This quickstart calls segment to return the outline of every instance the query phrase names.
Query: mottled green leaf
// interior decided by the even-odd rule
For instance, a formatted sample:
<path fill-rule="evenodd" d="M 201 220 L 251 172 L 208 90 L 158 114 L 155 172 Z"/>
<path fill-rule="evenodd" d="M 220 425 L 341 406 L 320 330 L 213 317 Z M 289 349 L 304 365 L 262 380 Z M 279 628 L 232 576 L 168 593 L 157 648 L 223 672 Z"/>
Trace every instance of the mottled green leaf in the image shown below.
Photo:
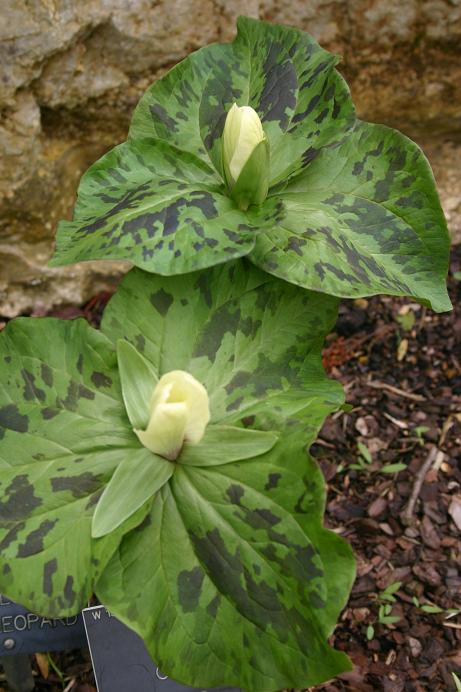
<path fill-rule="evenodd" d="M 208 687 L 226 684 L 256 691 L 290 687 L 303 688 L 318 684 L 351 666 L 345 656 L 329 648 L 327 641 L 333 619 L 344 602 L 345 590 L 339 589 L 339 576 L 349 588 L 354 570 L 353 559 L 341 540 L 320 527 L 323 504 L 321 473 L 302 451 L 303 435 L 298 435 L 287 444 L 284 438 L 263 458 L 206 469 L 178 465 L 177 471 L 152 502 L 150 517 L 139 530 L 125 537 L 96 587 L 98 596 L 107 607 L 143 637 L 152 655 L 163 671 L 177 680 L 193 686 Z M 341 599 L 330 604 L 330 597 Z M 314 497 L 320 487 L 320 498 Z"/>
<path fill-rule="evenodd" d="M 115 148 L 92 166 L 82 179 L 72 221 L 62 221 L 59 226 L 53 266 L 97 258 L 126 259 L 147 270 L 165 275 L 184 273 L 246 255 L 253 249 L 256 235 L 263 228 L 277 225 L 278 205 L 267 201 L 260 212 L 255 206 L 243 214 L 226 194 L 221 165 L 221 136 L 227 112 L 235 101 L 241 105 L 250 104 L 259 113 L 270 141 L 271 157 L 271 185 L 275 184 L 300 168 L 314 145 L 335 141 L 353 121 L 353 107 L 341 77 L 333 70 L 337 59 L 319 47 L 311 37 L 297 30 L 241 18 L 238 24 L 238 35 L 234 44 L 209 46 L 194 53 L 151 87 L 140 101 L 134 115 L 127 142 Z"/>
<path fill-rule="evenodd" d="M 102 331 L 114 342 L 125 336 L 151 362 L 158 375 L 177 369 L 189 372 L 206 387 L 210 398 L 211 422 L 278 431 L 291 421 L 304 420 L 306 427 L 306 439 L 312 440 L 328 412 L 337 408 L 343 402 L 340 386 L 326 378 L 322 367 L 320 354 L 324 339 L 334 323 L 337 303 L 334 298 L 305 291 L 268 276 L 247 263 L 235 262 L 203 272 L 175 277 L 156 277 L 135 269 L 126 277 L 107 307 L 102 324 Z"/>
<path fill-rule="evenodd" d="M 117 467 L 98 502 L 93 516 L 91 534 L 95 539 L 106 535 L 118 528 L 124 521 L 130 517 L 165 484 L 174 472 L 174 464 L 156 455 L 144 448 L 131 450 L 129 454 Z"/>
<path fill-rule="evenodd" d="M 224 46 L 222 61 L 228 63 L 213 68 L 203 89 L 200 108 L 200 125 L 202 139 L 217 170 L 221 172 L 221 136 L 226 115 L 233 103 L 252 106 L 259 114 L 270 143 L 271 161 L 270 185 L 275 185 L 300 169 L 311 158 L 313 150 L 339 139 L 354 122 L 354 108 L 346 85 L 334 68 L 338 58 L 324 50 L 307 34 L 295 29 L 240 17 L 237 24 L 238 33 L 233 46 Z M 135 113 L 132 128 L 137 126 Z M 154 95 L 155 84 L 150 95 Z"/>
<path fill-rule="evenodd" d="M 383 126 L 359 122 L 338 147 L 323 149 L 301 175 L 292 179 L 282 192 L 275 195 L 284 205 L 279 215 L 284 217 L 276 227 L 259 235 L 251 259 L 260 267 L 287 280 L 309 288 L 344 297 L 353 297 L 383 293 L 398 295 L 411 295 L 440 312 L 451 308 L 445 285 L 449 247 L 449 238 L 430 168 L 423 154 L 416 145 L 399 133 Z"/>
<path fill-rule="evenodd" d="M 0 337 L 0 360 L 2 371 L 0 397 L 0 591 L 37 611 L 56 616 L 76 613 L 86 603 L 93 590 L 93 585 L 124 532 L 143 519 L 142 508 L 119 532 L 97 543 L 91 539 L 91 518 L 98 499 L 115 468 L 137 441 L 129 429 L 120 393 L 114 348 L 108 340 L 82 320 L 67 322 L 51 319 L 32 319 L 20 318 L 8 324 Z"/>
<path fill-rule="evenodd" d="M 84 320 L 69 322 L 49 318 L 43 319 L 18 318 L 10 323 L 0 336 L 2 379 L 0 391 L 0 437 L 2 441 L 0 456 L 0 469 L 22 465 L 26 454 L 28 460 L 55 447 L 55 453 L 76 453 L 107 446 L 123 447 L 136 437 L 126 433 L 126 414 L 121 400 L 115 351 L 111 343 L 102 334 L 92 330 Z M 46 438 L 42 437 L 45 424 L 47 429 Z"/>
<path fill-rule="evenodd" d="M 429 166 L 418 146 L 394 130 L 357 121 L 347 85 L 334 68 L 338 58 L 319 47 L 310 36 L 298 30 L 240 17 L 237 36 L 232 44 L 212 45 L 195 52 L 149 88 L 136 108 L 127 142 L 100 159 L 82 179 L 73 221 L 60 223 L 54 264 L 64 264 L 84 259 L 109 258 L 125 259 L 148 271 L 166 275 L 180 274 L 246 256 L 266 271 L 292 283 L 342 297 L 355 297 L 382 293 L 411 296 L 439 311 L 451 309 L 445 286 L 448 257 L 448 233 Z M 269 193 L 264 203 L 242 212 L 227 194 L 222 171 L 222 135 L 225 119 L 233 103 L 253 106 L 261 119 L 270 149 Z M 233 193 L 243 209 L 242 190 L 248 183 L 244 175 Z"/>
<path fill-rule="evenodd" d="M 223 183 L 211 169 L 190 154 L 182 154 L 165 142 L 150 140 L 135 143 L 131 141 L 116 147 L 93 166 L 82 179 L 72 221 L 62 221 L 58 228 L 56 254 L 51 265 L 60 265 L 93 258 L 126 259 L 147 270 L 166 275 L 192 271 L 248 254 L 254 245 L 256 223 L 260 223 L 258 213 L 247 215 L 237 209 L 234 202 L 225 195 Z M 274 217 L 277 211 L 273 210 L 268 216 Z"/>
<path fill-rule="evenodd" d="M 252 487 L 274 499 L 297 520 L 303 530 L 316 547 L 326 568 L 324 576 L 328 594 L 324 607 L 318 614 L 325 636 L 329 636 L 336 625 L 340 612 L 346 604 L 355 576 L 355 562 L 351 548 L 341 537 L 323 527 L 323 515 L 325 510 L 326 494 L 324 477 L 318 466 L 308 453 L 302 451 L 298 431 L 283 438 L 283 454 L 270 454 L 264 466 L 254 463 L 234 464 L 226 468 L 226 475 L 238 482 L 243 471 Z"/>
<path fill-rule="evenodd" d="M 354 121 L 354 111 L 347 87 L 334 68 L 338 58 L 324 50 L 307 34 L 295 29 L 241 17 L 237 21 L 237 36 L 233 44 L 215 44 L 195 52 L 147 90 L 135 111 L 130 130 L 130 140 L 158 138 L 169 142 L 178 149 L 193 154 L 209 165 L 211 161 L 221 176 L 221 137 L 227 112 L 234 103 L 251 106 L 258 112 L 270 141 L 271 153 L 271 185 L 283 179 L 303 161 L 313 146 L 334 140 Z"/>
<path fill-rule="evenodd" d="M 303 421 L 306 443 L 312 441 L 325 415 L 343 402 L 340 387 L 325 378 L 320 361 L 320 348 L 336 314 L 336 299 L 301 291 L 269 276 L 250 265 L 239 262 L 175 279 L 157 277 L 135 270 L 127 277 L 109 306 L 102 326 L 107 336 L 90 328 L 84 321 L 67 322 L 51 319 L 17 319 L 0 334 L 0 360 L 4 374 L 0 387 L 0 591 L 36 610 L 55 615 L 74 612 L 84 604 L 121 534 L 142 517 L 143 503 L 156 492 L 168 474 L 158 477 L 143 459 L 147 455 L 133 431 L 123 402 L 115 346 L 118 341 L 123 378 L 128 376 L 135 360 L 146 383 L 136 383 L 144 401 L 159 375 L 173 369 L 187 370 L 207 386 L 211 400 L 212 426 L 202 445 L 203 458 L 185 448 L 185 464 L 205 466 L 261 455 L 274 444 L 274 434 L 245 434 L 245 430 L 225 432 L 223 452 L 218 453 L 212 425 L 237 426 L 270 431 Z M 104 539 L 91 538 L 92 518 L 106 488 L 93 532 Z M 131 468 L 137 472 L 125 484 L 121 481 Z"/>
<path fill-rule="evenodd" d="M 215 466 L 251 458 L 263 454 L 271 449 L 277 441 L 278 437 L 275 433 L 227 426 L 209 425 L 203 439 L 196 445 L 185 445 L 180 456 L 180 463 L 193 466 Z"/>

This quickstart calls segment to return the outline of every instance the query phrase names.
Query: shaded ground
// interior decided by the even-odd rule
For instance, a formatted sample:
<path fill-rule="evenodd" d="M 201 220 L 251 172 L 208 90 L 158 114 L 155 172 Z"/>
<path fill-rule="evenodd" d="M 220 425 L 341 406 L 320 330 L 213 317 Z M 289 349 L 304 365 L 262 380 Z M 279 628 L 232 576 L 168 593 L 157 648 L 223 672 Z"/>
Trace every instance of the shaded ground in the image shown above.
<path fill-rule="evenodd" d="M 461 246 L 454 249 L 450 291 L 455 310 L 453 314 L 438 315 L 406 300 L 381 298 L 343 304 L 337 329 L 324 353 L 325 366 L 346 386 L 347 400 L 353 407 L 350 412 L 333 416 L 325 423 L 313 452 L 321 464 L 329 486 L 326 522 L 351 542 L 358 560 L 358 576 L 348 605 L 333 638 L 334 645 L 349 653 L 358 668 L 340 681 L 318 688 L 326 691 L 347 690 L 399 692 L 443 691 L 456 689 L 450 671 L 461 672 L 461 614 L 449 610 L 461 607 L 461 275 Z M 411 512 L 408 505 L 417 481 L 423 481 L 417 496 L 414 491 Z M 393 474 L 394 464 L 401 464 L 403 470 Z"/>
<path fill-rule="evenodd" d="M 451 670 L 461 675 L 461 612 L 461 559 L 461 246 L 454 248 L 450 279 L 450 291 L 455 309 L 454 313 L 439 315 L 406 300 L 387 298 L 343 302 L 335 334 L 330 335 L 323 359 L 331 375 L 343 383 L 351 410 L 334 415 L 325 424 L 312 451 L 320 463 L 329 485 L 326 523 L 352 543 L 358 562 L 358 575 L 351 597 L 331 642 L 351 656 L 356 665 L 355 671 L 316 689 L 320 691 L 403 692 L 455 690 Z M 95 692 L 89 656 L 78 652 L 53 654 L 53 662 L 62 673 L 62 680 L 52 666 L 42 656 L 36 664 L 36 691 Z M 56 309 L 53 314 L 62 317 L 85 316 L 95 325 L 109 296 L 101 294 L 81 310 L 74 307 Z M 0 692 L 7 690 L 0 672 Z"/>

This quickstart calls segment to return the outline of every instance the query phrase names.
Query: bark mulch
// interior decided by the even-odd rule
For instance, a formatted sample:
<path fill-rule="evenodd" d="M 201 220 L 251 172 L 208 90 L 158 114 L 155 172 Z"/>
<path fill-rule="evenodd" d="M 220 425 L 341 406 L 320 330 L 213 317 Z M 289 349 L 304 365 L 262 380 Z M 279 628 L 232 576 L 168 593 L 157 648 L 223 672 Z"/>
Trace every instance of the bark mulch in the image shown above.
<path fill-rule="evenodd" d="M 335 332 L 329 336 L 324 353 L 324 363 L 330 375 L 343 383 L 349 408 L 327 419 L 312 450 L 329 484 L 325 523 L 352 543 L 357 560 L 357 578 L 348 604 L 331 639 L 333 645 L 349 654 L 356 665 L 354 671 L 314 690 L 326 692 L 352 691 L 365 692 L 439 692 L 456 689 L 452 673 L 461 673 L 461 245 L 453 249 L 449 287 L 455 312 L 439 315 L 409 300 L 385 297 L 343 302 Z M 52 653 L 53 667 L 44 655 L 34 662 L 37 691 L 95 692 L 91 663 L 86 652 Z M 96 326 L 109 295 L 100 294 L 82 309 L 71 307 L 54 310 L 52 315 L 70 318 L 82 315 Z M 0 692 L 8 690 L 0 675 Z"/>
<path fill-rule="evenodd" d="M 342 690 L 401 692 L 456 690 L 451 671 L 461 674 L 461 246 L 454 247 L 449 286 L 455 312 L 438 315 L 420 305 L 393 298 L 376 298 L 343 303 L 337 325 L 324 352 L 324 362 L 331 375 L 342 381 L 351 410 L 328 418 L 312 451 L 321 465 L 329 486 L 326 515 L 327 525 L 351 542 L 357 559 L 357 578 L 348 604 L 331 642 L 351 656 L 357 669 L 318 689 L 327 692 Z"/>

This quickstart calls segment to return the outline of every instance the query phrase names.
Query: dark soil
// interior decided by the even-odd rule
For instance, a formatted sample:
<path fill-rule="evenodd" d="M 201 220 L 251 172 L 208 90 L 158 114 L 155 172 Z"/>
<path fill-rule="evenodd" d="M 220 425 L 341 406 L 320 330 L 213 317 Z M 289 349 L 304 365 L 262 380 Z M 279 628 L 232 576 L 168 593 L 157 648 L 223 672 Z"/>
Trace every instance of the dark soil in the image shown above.
<path fill-rule="evenodd" d="M 455 311 L 440 315 L 407 300 L 384 297 L 343 302 L 335 333 L 329 336 L 323 360 L 330 375 L 343 383 L 350 409 L 328 418 L 312 451 L 322 467 L 328 484 L 327 525 L 352 543 L 357 559 L 357 579 L 347 606 L 332 637 L 332 645 L 348 653 L 356 665 L 354 671 L 316 689 L 326 692 L 348 691 L 371 692 L 439 692 L 456 689 L 451 672 L 461 673 L 461 246 L 454 248 L 450 278 L 450 291 Z M 63 682 L 51 666 L 47 678 L 44 658 L 34 662 L 37 691 L 96 692 L 88 652 L 53 653 L 54 665 L 63 673 Z M 83 315 L 96 326 L 109 295 L 99 295 L 82 309 L 73 307 L 56 309 L 52 315 L 68 318 Z M 0 673 L 0 692 L 7 690 Z"/>

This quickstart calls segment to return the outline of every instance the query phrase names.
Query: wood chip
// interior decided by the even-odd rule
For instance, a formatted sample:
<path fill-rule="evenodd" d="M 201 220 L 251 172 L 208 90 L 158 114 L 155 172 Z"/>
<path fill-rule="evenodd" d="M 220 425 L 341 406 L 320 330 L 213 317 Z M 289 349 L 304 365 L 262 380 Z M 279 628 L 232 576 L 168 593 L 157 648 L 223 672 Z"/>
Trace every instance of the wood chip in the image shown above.
<path fill-rule="evenodd" d="M 387 501 L 382 497 L 377 497 L 371 504 L 368 509 L 368 515 L 372 518 L 376 518 L 383 514 L 387 507 Z"/>
<path fill-rule="evenodd" d="M 450 515 L 458 530 L 461 531 L 461 496 L 454 496 L 449 506 L 448 511 Z"/>
<path fill-rule="evenodd" d="M 392 536 L 394 535 L 394 532 L 391 527 L 388 523 L 380 523 L 379 526 L 382 531 L 387 535 Z"/>
<path fill-rule="evenodd" d="M 419 640 L 413 637 L 409 636 L 408 638 L 408 642 L 411 654 L 414 657 L 418 657 L 421 653 L 423 648 Z"/>
<path fill-rule="evenodd" d="M 422 518 L 421 527 L 421 536 L 425 544 L 432 549 L 437 550 L 440 548 L 440 538 L 430 518 L 426 515 Z"/>

